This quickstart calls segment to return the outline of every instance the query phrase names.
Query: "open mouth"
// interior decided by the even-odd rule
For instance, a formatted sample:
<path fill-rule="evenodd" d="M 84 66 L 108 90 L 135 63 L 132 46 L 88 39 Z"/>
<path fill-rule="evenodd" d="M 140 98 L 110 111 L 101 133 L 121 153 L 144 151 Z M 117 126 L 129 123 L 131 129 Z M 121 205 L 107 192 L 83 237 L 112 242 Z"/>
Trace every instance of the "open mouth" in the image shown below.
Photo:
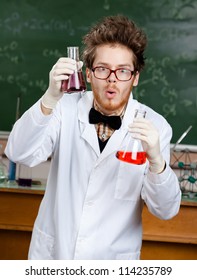
<path fill-rule="evenodd" d="M 112 91 L 107 91 L 108 94 L 114 94 L 116 92 Z"/>
<path fill-rule="evenodd" d="M 115 89 L 109 88 L 111 89 L 107 89 L 105 93 L 106 93 L 107 98 L 113 98 L 116 94 L 116 93 Z"/>

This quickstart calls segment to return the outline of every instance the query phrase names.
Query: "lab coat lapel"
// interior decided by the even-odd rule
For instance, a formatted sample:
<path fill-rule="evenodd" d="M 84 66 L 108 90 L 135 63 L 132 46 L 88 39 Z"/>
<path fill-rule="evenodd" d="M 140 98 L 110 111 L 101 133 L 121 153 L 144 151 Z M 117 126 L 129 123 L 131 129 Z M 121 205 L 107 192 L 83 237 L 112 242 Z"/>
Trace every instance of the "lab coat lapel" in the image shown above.
<path fill-rule="evenodd" d="M 99 145 L 98 143 L 98 139 L 94 125 L 90 124 L 89 121 L 89 112 L 92 107 L 93 103 L 93 96 L 92 92 L 91 92 L 87 91 L 89 92 L 84 93 L 78 104 L 78 117 L 81 135 L 82 138 L 89 143 L 89 144 L 93 149 L 98 157 L 99 157 L 100 153 Z"/>
<path fill-rule="evenodd" d="M 81 136 L 84 140 L 88 142 L 91 147 L 92 147 L 98 157 L 100 155 L 100 151 L 99 146 L 98 139 L 95 128 L 93 125 L 87 124 L 83 125 L 81 124 L 82 133 Z"/>

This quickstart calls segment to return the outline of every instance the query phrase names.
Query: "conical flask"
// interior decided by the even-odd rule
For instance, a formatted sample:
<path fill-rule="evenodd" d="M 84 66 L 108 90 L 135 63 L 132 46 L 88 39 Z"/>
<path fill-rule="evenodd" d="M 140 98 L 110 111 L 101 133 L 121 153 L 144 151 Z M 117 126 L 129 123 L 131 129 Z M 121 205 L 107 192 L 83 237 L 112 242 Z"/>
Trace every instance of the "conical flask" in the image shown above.
<path fill-rule="evenodd" d="M 27 166 L 23 164 L 19 164 L 18 169 L 18 185 L 20 186 L 27 187 L 31 187 L 32 183 L 32 171 L 31 167 Z"/>
<path fill-rule="evenodd" d="M 119 160 L 129 163 L 139 165 L 144 164 L 146 161 L 146 152 L 144 152 L 142 145 L 140 140 L 136 139 L 134 139 L 130 134 L 128 140 L 128 141 L 124 147 L 120 148 L 121 149 L 117 151 L 116 156 Z M 142 110 L 136 110 L 134 118 L 145 118 L 146 114 L 146 111 Z"/>
<path fill-rule="evenodd" d="M 71 74 L 67 80 L 63 80 L 61 86 L 61 91 L 65 93 L 80 92 L 82 92 L 86 90 L 86 85 L 82 70 L 82 68 L 79 68 L 81 69 L 77 69 L 73 74 Z M 68 57 L 73 59 L 77 61 L 75 62 L 79 62 L 79 47 L 75 46 L 73 47 L 67 47 L 67 55 Z"/>

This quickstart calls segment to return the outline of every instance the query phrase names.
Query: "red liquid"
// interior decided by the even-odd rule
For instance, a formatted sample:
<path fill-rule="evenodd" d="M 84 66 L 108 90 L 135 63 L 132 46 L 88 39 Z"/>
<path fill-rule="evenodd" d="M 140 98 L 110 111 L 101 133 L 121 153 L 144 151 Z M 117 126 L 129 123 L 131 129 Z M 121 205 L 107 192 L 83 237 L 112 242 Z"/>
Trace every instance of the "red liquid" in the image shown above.
<path fill-rule="evenodd" d="M 86 89 L 86 84 L 83 75 L 82 71 L 78 71 L 80 72 L 75 72 L 71 75 L 70 75 L 69 79 L 65 80 L 62 81 L 61 90 L 62 91 L 66 93 L 77 92 L 85 91 Z"/>
<path fill-rule="evenodd" d="M 32 179 L 28 179 L 18 178 L 18 185 L 21 186 L 31 187 L 32 183 Z"/>
<path fill-rule="evenodd" d="M 125 162 L 134 164 L 139 165 L 144 164 L 146 161 L 146 152 L 139 152 L 135 153 L 135 156 L 132 156 L 132 152 L 126 152 L 126 153 L 123 151 L 119 151 L 116 153 L 116 157 L 120 160 Z"/>

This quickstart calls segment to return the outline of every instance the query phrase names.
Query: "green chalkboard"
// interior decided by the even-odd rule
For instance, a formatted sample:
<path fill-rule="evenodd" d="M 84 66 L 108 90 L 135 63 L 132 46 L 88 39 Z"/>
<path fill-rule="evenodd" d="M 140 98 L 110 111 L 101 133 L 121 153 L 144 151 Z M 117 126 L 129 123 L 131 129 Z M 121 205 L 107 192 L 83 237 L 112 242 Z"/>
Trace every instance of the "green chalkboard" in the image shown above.
<path fill-rule="evenodd" d="M 69 0 L 43 1 L 37 0 L 0 0 L 0 103 L 1 107 L 0 114 L 0 130 L 10 131 L 16 117 L 16 106 L 18 97 L 20 96 L 21 114 L 35 102 L 46 90 L 48 83 L 48 73 L 57 59 L 65 54 L 67 45 L 81 45 L 81 38 L 88 31 L 90 26 L 104 16 L 108 15 L 123 14 L 131 18 L 147 32 L 149 42 L 146 54 L 147 60 L 146 68 L 141 74 L 139 86 L 134 90 L 134 96 L 140 101 L 150 106 L 164 116 L 172 126 L 174 132 L 172 142 L 174 143 L 189 126 L 194 126 L 181 144 L 197 145 L 197 30 L 197 0 L 178 0 L 174 1 L 164 0 L 86 0 L 77 1 Z"/>

